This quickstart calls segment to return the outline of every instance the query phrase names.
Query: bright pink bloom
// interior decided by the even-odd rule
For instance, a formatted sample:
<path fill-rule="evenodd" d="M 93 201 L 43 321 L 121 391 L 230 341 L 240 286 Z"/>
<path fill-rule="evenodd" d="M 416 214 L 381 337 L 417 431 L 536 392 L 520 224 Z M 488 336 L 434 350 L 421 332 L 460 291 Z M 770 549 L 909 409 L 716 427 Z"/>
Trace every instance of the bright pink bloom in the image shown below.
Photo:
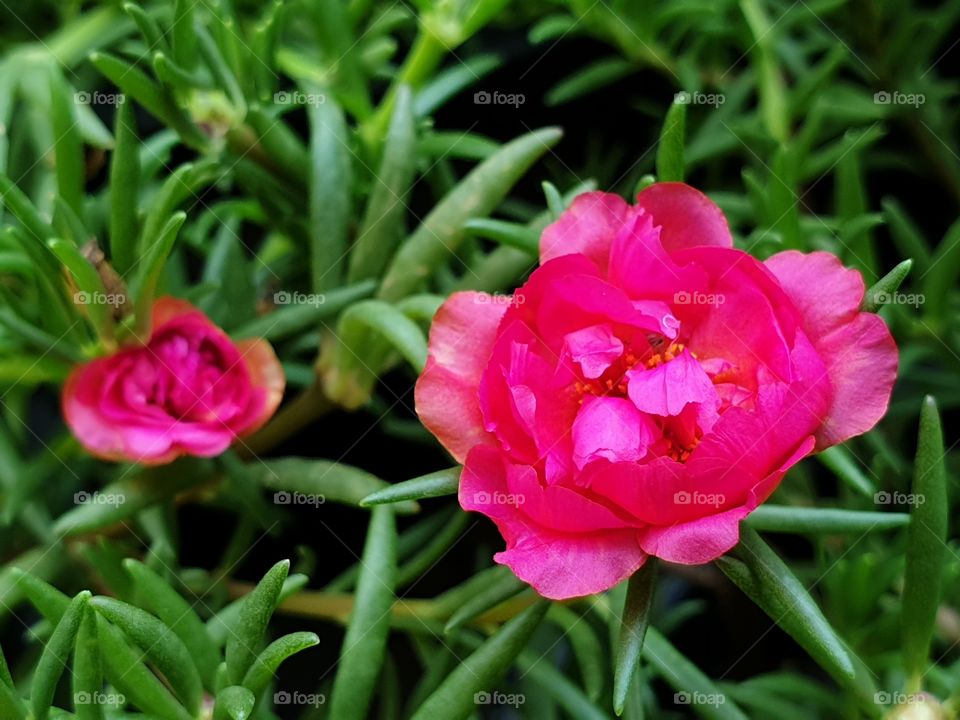
<path fill-rule="evenodd" d="M 717 558 L 737 544 L 740 521 L 772 493 L 787 470 L 805 456 L 869 430 L 886 411 L 897 368 L 897 347 L 881 318 L 859 310 L 864 293 L 863 278 L 829 253 L 782 252 L 763 263 L 734 247 L 723 213 L 702 193 L 681 183 L 661 183 L 642 191 L 633 207 L 614 194 L 585 193 L 541 236 L 541 265 L 506 304 L 475 292 L 454 293 L 437 312 L 431 332 L 428 363 L 415 388 L 419 417 L 464 467 L 459 496 L 462 507 L 487 514 L 499 527 L 508 547 L 494 557 L 547 597 L 560 599 L 600 592 L 634 573 L 651 554 L 675 563 L 700 564 Z"/>
<path fill-rule="evenodd" d="M 234 342 L 205 315 L 186 301 L 165 297 L 157 300 L 152 309 L 152 335 L 144 346 L 128 347 L 75 368 L 67 379 L 62 398 L 64 417 L 75 435 L 89 452 L 103 459 L 153 465 L 167 463 L 181 455 L 214 456 L 223 452 L 238 438 L 257 430 L 273 415 L 283 395 L 286 378 L 268 341 L 257 339 Z"/>

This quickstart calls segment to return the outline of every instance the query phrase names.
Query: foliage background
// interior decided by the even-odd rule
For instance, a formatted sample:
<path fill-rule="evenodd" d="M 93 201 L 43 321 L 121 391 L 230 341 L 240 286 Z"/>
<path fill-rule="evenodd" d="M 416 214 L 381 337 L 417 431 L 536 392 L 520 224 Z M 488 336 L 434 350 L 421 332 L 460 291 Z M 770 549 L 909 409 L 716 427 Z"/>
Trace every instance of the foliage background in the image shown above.
<path fill-rule="evenodd" d="M 9 3 L 0 7 L 0 164 L 4 212 L 0 234 L 1 643 L 11 674 L 0 673 L 5 713 L 96 717 L 97 708 L 76 706 L 76 694 L 101 685 L 94 668 L 119 648 L 174 648 L 164 661 L 146 653 L 146 702 L 126 690 L 130 711 L 175 718 L 196 688 L 163 671 L 192 617 L 207 624 L 208 647 L 186 651 L 231 659 L 228 637 L 247 648 L 295 631 L 306 648 L 283 663 L 274 681 L 252 693 L 222 690 L 243 683 L 209 673 L 202 683 L 223 717 L 265 717 L 429 717 L 439 702 L 444 717 L 612 717 L 616 694 L 626 717 L 878 717 L 923 688 L 944 702 L 957 694 L 960 566 L 948 511 L 960 390 L 957 278 L 960 268 L 957 46 L 959 4 L 754 0 L 707 2 L 306 1 L 305 2 Z M 588 186 L 631 195 L 651 174 L 703 187 L 725 210 L 739 245 L 762 258 L 785 247 L 831 250 L 874 283 L 905 259 L 914 261 L 894 300 L 880 307 L 902 348 L 900 376 L 888 416 L 875 431 L 793 469 L 771 502 L 789 508 L 751 521 L 790 566 L 764 577 L 750 551 L 716 567 L 660 567 L 643 660 L 636 674 L 618 639 L 625 588 L 505 624 L 535 599 L 489 560 L 501 542 L 491 524 L 461 512 L 452 497 L 419 499 L 419 513 L 392 512 L 357 506 L 373 489 L 449 467 L 450 461 L 416 421 L 411 396 L 429 318 L 446 293 L 467 286 L 508 293 L 534 265 L 537 233 L 570 196 Z M 271 427 L 216 461 L 182 461 L 163 471 L 108 466 L 84 456 L 58 417 L 58 390 L 71 365 L 139 327 L 135 319 L 117 325 L 71 299 L 88 288 L 75 251 L 94 237 L 139 304 L 161 291 L 190 298 L 233 335 L 267 334 L 289 374 L 287 404 Z M 265 629 L 218 614 L 282 558 L 292 558 L 293 593 Z M 64 599 L 41 579 L 71 597 L 85 588 L 147 609 L 174 631 L 80 594 L 75 610 L 88 653 L 63 621 Z M 140 559 L 191 608 L 167 617 L 124 558 Z M 923 447 L 916 444 L 922 398 L 933 394 L 944 420 L 946 453 L 937 451 L 937 411 L 928 403 Z M 521 707 L 474 704 L 474 692 L 495 690 L 524 697 Z M 281 566 L 246 607 L 273 610 Z M 320 505 L 278 505 L 275 492 L 323 495 Z M 76 492 L 123 495 L 120 505 L 76 504 Z M 315 705 L 275 703 L 283 692 L 323 695 Z M 675 693 L 722 695 L 724 703 L 684 704 Z M 746 568 L 755 582 L 746 595 L 727 579 Z M 912 491 L 932 500 L 912 507 L 890 505 Z M 477 92 L 513 96 L 514 104 L 483 103 Z M 862 664 L 852 678 L 837 670 L 844 657 Z"/>

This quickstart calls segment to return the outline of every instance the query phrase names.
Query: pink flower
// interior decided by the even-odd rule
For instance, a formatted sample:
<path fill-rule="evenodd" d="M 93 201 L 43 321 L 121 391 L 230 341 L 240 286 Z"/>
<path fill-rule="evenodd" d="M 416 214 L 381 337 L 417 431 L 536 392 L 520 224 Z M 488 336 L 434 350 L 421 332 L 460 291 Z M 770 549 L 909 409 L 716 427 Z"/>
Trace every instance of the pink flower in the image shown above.
<path fill-rule="evenodd" d="M 235 343 L 195 307 L 185 301 L 166 297 L 156 300 L 152 310 L 152 335 L 146 345 L 121 349 L 111 356 L 100 358 L 75 368 L 67 379 L 62 398 L 63 413 L 73 433 L 90 453 L 107 460 L 135 462 L 146 465 L 166 464 L 181 455 L 214 456 L 223 452 L 238 438 L 257 430 L 273 415 L 283 395 L 285 377 L 270 344 L 259 338 Z"/>
<path fill-rule="evenodd" d="M 462 507 L 487 514 L 498 526 L 508 546 L 494 557 L 545 596 L 559 599 L 601 592 L 634 573 L 652 555 L 674 563 L 701 564 L 717 558 L 738 543 L 739 523 L 774 491 L 786 471 L 803 457 L 869 430 L 885 414 L 897 368 L 897 348 L 881 317 L 858 310 L 865 292 L 862 277 L 828 253 L 781 252 L 763 263 L 734 247 L 723 213 L 702 193 L 682 183 L 660 183 L 643 190 L 632 207 L 616 195 L 597 192 L 582 195 L 541 237 L 541 264 L 507 304 L 473 291 L 453 294 L 437 312 L 430 335 L 428 363 L 415 388 L 420 419 L 464 467 L 459 494 Z"/>

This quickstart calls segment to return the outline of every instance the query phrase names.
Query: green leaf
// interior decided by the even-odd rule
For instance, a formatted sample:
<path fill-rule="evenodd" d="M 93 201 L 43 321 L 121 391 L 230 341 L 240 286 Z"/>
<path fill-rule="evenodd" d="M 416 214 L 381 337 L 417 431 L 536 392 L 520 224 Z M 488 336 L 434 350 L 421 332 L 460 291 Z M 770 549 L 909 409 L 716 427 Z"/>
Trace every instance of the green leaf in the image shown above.
<path fill-rule="evenodd" d="M 350 282 L 380 277 L 402 236 L 406 211 L 405 198 L 413 182 L 416 169 L 416 130 L 412 105 L 412 92 L 405 84 L 399 88 L 379 170 L 374 177 L 374 186 L 371 192 L 355 243 L 351 251 L 348 278 Z"/>
<path fill-rule="evenodd" d="M 613 703 L 616 715 L 622 715 L 627 699 L 631 683 L 638 669 L 646 632 L 649 622 L 649 614 L 653 599 L 658 567 L 653 557 L 649 558 L 645 564 L 629 578 L 621 620 L 614 667 L 614 680 Z"/>
<path fill-rule="evenodd" d="M 314 102 L 307 107 L 310 124 L 310 185 L 309 196 L 310 218 L 310 251 L 311 285 L 314 292 L 321 292 L 325 289 L 339 286 L 347 248 L 348 226 L 351 212 L 352 158 L 349 133 L 343 112 L 331 96 L 323 102 Z"/>
<path fill-rule="evenodd" d="M 198 54 L 197 47 L 197 38 L 194 28 L 193 12 L 195 3 L 190 0 L 175 0 L 172 26 L 170 31 L 173 55 L 174 60 L 181 66 L 189 70 L 196 66 Z"/>
<path fill-rule="evenodd" d="M 369 280 L 343 287 L 324 293 L 322 302 L 282 305 L 271 312 L 247 323 L 231 333 L 236 338 L 261 337 L 271 341 L 287 338 L 319 325 L 322 320 L 338 314 L 342 309 L 372 294 L 376 287 L 375 281 Z M 282 303 L 290 300 L 292 296 L 289 292 L 281 291 L 274 295 Z"/>
<path fill-rule="evenodd" d="M 73 708 L 79 720 L 103 720 L 103 708 L 98 700 L 103 688 L 103 678 L 96 615 L 94 610 L 88 605 L 84 610 L 77 634 L 74 651 L 74 661 L 72 671 Z"/>
<path fill-rule="evenodd" d="M 842 685 L 850 686 L 856 674 L 853 662 L 847 649 L 804 586 L 774 551 L 750 528 L 742 526 L 739 544 L 732 555 L 722 556 L 716 561 L 721 570 L 749 597 L 806 650 L 814 660 Z"/>
<path fill-rule="evenodd" d="M 450 634 L 471 620 L 521 592 L 529 586 L 520 580 L 510 571 L 504 568 L 500 568 L 497 573 L 497 577 L 492 579 L 480 591 L 466 599 L 451 616 L 444 628 L 445 633 Z"/>
<path fill-rule="evenodd" d="M 374 331 L 387 340 L 410 364 L 417 373 L 422 372 L 427 358 L 427 344 L 423 332 L 418 325 L 394 306 L 386 302 L 375 300 L 365 300 L 352 305 L 342 314 L 339 325 L 340 342 L 350 348 L 351 342 L 355 337 L 359 340 L 363 330 Z"/>
<path fill-rule="evenodd" d="M 116 57 L 105 53 L 93 52 L 89 58 L 91 63 L 106 77 L 127 95 L 126 101 L 132 98 L 138 102 L 151 114 L 178 133 L 185 144 L 199 151 L 205 150 L 208 144 L 207 139 L 176 104 L 168 93 L 139 69 Z"/>
<path fill-rule="evenodd" d="M 567 204 L 559 191 L 554 184 L 546 181 L 541 184 L 550 214 L 554 220 L 558 219 L 565 209 Z"/>
<path fill-rule="evenodd" d="M 589 695 L 589 686 L 587 695 L 563 673 L 537 654 L 524 651 L 518 656 L 517 666 L 522 675 L 541 686 L 556 702 L 557 706 L 566 710 L 570 717 L 579 720 L 609 720 L 609 714 L 595 705 Z M 600 657 L 598 646 L 598 653 L 593 659 L 595 663 Z M 551 612 L 563 606 L 553 605 Z M 580 667 L 585 667 L 582 662 Z"/>
<path fill-rule="evenodd" d="M 138 208 L 140 177 L 139 142 L 133 104 L 124 102 L 118 106 L 115 124 L 115 146 L 111 158 L 108 190 L 110 207 L 109 228 L 109 249 L 112 266 L 124 277 L 136 264 L 139 233 Z"/>
<path fill-rule="evenodd" d="M 554 603 L 548 611 L 547 620 L 559 626 L 570 643 L 582 675 L 584 688 L 590 701 L 596 701 L 601 695 L 608 667 L 604 651 L 591 623 L 565 605 Z M 521 655 L 521 668 L 523 655 Z"/>
<path fill-rule="evenodd" d="M 101 615 L 97 618 L 102 660 L 105 674 L 110 684 L 127 698 L 128 703 L 158 717 L 173 720 L 195 720 L 184 708 L 167 688 L 147 667 L 142 660 L 144 654 L 139 650 L 134 650 L 127 641 L 124 634 Z"/>
<path fill-rule="evenodd" d="M 71 600 L 70 604 L 46 644 L 36 667 L 33 678 L 30 702 L 33 716 L 38 720 L 45 720 L 49 714 L 57 684 L 66 666 L 87 603 L 92 595 L 89 591 L 82 591 Z"/>
<path fill-rule="evenodd" d="M 751 51 L 755 58 L 755 65 L 759 74 L 758 87 L 760 102 L 760 112 L 767 131 L 775 140 L 782 143 L 786 141 L 789 135 L 790 118 L 784 79 L 777 62 L 776 49 L 777 34 L 775 30 L 776 22 L 772 24 L 759 0 L 740 0 L 740 7 L 752 34 L 754 42 Z"/>
<path fill-rule="evenodd" d="M 68 270 L 80 291 L 74 294 L 74 303 L 85 308 L 100 338 L 109 344 L 113 339 L 113 305 L 107 302 L 107 293 L 100 276 L 96 269 L 83 255 L 74 244 L 53 237 L 47 243 L 52 251 Z"/>
<path fill-rule="evenodd" d="M 187 459 L 170 466 L 145 469 L 135 475 L 126 477 L 97 491 L 99 498 L 94 498 L 92 493 L 85 490 L 75 493 L 74 498 L 77 506 L 63 514 L 54 524 L 53 531 L 59 535 L 70 536 L 91 532 L 126 519 L 148 506 L 173 496 L 196 483 L 198 474 L 204 463 Z"/>
<path fill-rule="evenodd" d="M 433 538 L 400 567 L 397 576 L 397 587 L 402 587 L 420 578 L 422 574 L 428 571 L 455 545 L 458 538 L 462 535 L 471 517 L 466 513 L 457 512 L 453 517 Z M 374 506 L 378 507 L 394 507 L 392 506 Z"/>
<path fill-rule="evenodd" d="M 203 693 L 201 681 L 197 668 L 184 644 L 169 627 L 149 613 L 125 602 L 109 597 L 98 596 L 90 600 L 90 604 L 102 615 L 122 630 L 136 645 L 142 649 L 150 660 L 162 673 L 187 710 L 196 716 L 201 706 Z"/>
<path fill-rule="evenodd" d="M 684 158 L 686 105 L 675 100 L 671 105 L 666 115 L 660 135 L 656 158 L 656 168 L 658 180 L 662 182 L 683 182 L 685 173 Z"/>
<path fill-rule="evenodd" d="M 648 627 L 643 649 L 643 656 L 654 669 L 677 693 L 685 695 L 688 704 L 695 706 L 697 714 L 712 720 L 747 720 L 747 716 L 725 695 L 719 687 L 688 659 L 677 650 L 664 636 L 653 627 Z"/>
<path fill-rule="evenodd" d="M 599 59 L 576 71 L 553 86 L 546 94 L 544 100 L 547 106 L 557 106 L 574 100 L 584 95 L 612 84 L 637 70 L 637 66 L 629 60 L 617 57 Z"/>
<path fill-rule="evenodd" d="M 875 484 L 868 479 L 861 469 L 857 461 L 846 448 L 841 445 L 836 445 L 818 453 L 815 457 L 825 466 L 833 472 L 836 476 L 861 495 L 872 499 L 877 490 Z"/>
<path fill-rule="evenodd" d="M 137 252 L 141 258 L 148 254 L 161 236 L 163 229 L 179 206 L 188 198 L 198 199 L 197 191 L 211 182 L 218 174 L 216 163 L 211 161 L 202 161 L 195 163 L 186 163 L 176 168 L 166 179 L 160 188 L 150 199 L 149 210 L 145 216 Z"/>
<path fill-rule="evenodd" d="M 139 268 L 135 284 L 135 313 L 137 334 L 142 340 L 150 337 L 152 308 L 157 288 L 166 262 L 175 242 L 180 228 L 186 220 L 186 213 L 177 210 L 170 218 L 160 232 L 159 236 L 146 248 L 147 255 Z"/>
<path fill-rule="evenodd" d="M 894 198 L 884 198 L 881 203 L 891 236 L 901 255 L 911 258 L 916 264 L 917 270 L 921 277 L 926 274 L 930 263 L 930 249 L 921 232 L 899 204 Z"/>
<path fill-rule="evenodd" d="M 933 318 L 942 318 L 948 308 L 947 300 L 956 285 L 960 271 L 960 220 L 956 220 L 948 229 L 931 260 L 929 269 L 924 277 L 923 289 L 926 303 L 926 313 Z"/>
<path fill-rule="evenodd" d="M 360 505 L 364 507 L 387 503 L 391 503 L 452 495 L 458 492 L 460 475 L 462 470 L 461 465 L 452 468 L 446 469 L 394 484 L 372 493 L 361 500 Z"/>
<path fill-rule="evenodd" d="M 390 610 L 394 602 L 394 586 L 396 575 L 396 527 L 392 508 L 387 505 L 373 508 L 364 549 L 354 605 L 345 635 L 333 687 L 329 718 L 333 720 L 352 720 L 366 716 L 386 652 L 386 644 L 390 629 Z"/>
<path fill-rule="evenodd" d="M 258 656 L 243 678 L 242 685 L 255 695 L 259 695 L 268 685 L 282 662 L 292 655 L 319 644 L 319 639 L 317 635 L 311 632 L 298 632 L 283 636 L 270 644 Z"/>
<path fill-rule="evenodd" d="M 783 506 L 764 504 L 756 509 L 746 520 L 746 524 L 758 531 L 812 534 L 861 533 L 893 529 L 906 526 L 910 516 L 904 513 L 884 512 L 866 512 L 832 508 L 818 508 Z"/>
<path fill-rule="evenodd" d="M 203 622 L 194 610 L 192 605 L 162 578 L 144 564 L 133 559 L 125 559 L 122 564 L 133 580 L 134 587 L 138 590 L 145 605 L 151 611 L 176 634 L 188 651 L 199 671 L 206 688 L 212 688 L 217 665 L 220 663 L 219 653 Z"/>
<path fill-rule="evenodd" d="M 241 612 L 246 598 L 241 598 L 229 604 L 215 614 L 206 624 L 207 632 L 218 647 L 225 645 L 228 637 L 233 633 L 233 629 L 241 622 Z M 310 579 L 305 575 L 297 573 L 288 576 L 282 586 L 278 598 L 278 605 L 304 588 Z"/>
<path fill-rule="evenodd" d="M 82 143 L 75 118 L 74 106 L 75 102 L 72 90 L 61 74 L 59 67 L 51 66 L 50 75 L 50 86 L 52 129 L 55 140 L 54 148 L 55 172 L 59 195 L 81 219 L 84 214 L 83 202 L 86 170 L 83 155 Z"/>
<path fill-rule="evenodd" d="M 256 700 L 255 694 L 247 688 L 235 685 L 226 687 L 217 692 L 212 720 L 246 720 L 251 717 Z"/>
<path fill-rule="evenodd" d="M 546 128 L 525 135 L 505 145 L 494 155 L 475 168 L 450 192 L 433 209 L 414 232 L 401 246 L 388 267 L 378 295 L 383 300 L 396 300 L 415 291 L 459 246 L 466 236 L 463 224 L 470 218 L 486 216 L 501 202 L 512 186 L 538 158 L 560 140 L 562 132 L 555 128 Z"/>
<path fill-rule="evenodd" d="M 866 291 L 861 307 L 862 312 L 875 312 L 887 302 L 890 296 L 897 291 L 911 270 L 913 260 L 908 259 L 900 263 Z"/>
<path fill-rule="evenodd" d="M 541 600 L 506 623 L 474 652 L 457 666 L 415 712 L 410 720 L 433 720 L 441 717 L 447 720 L 462 720 L 476 712 L 475 694 L 491 689 L 513 664 L 547 611 L 550 603 Z"/>
<path fill-rule="evenodd" d="M 283 560 L 274 565 L 252 591 L 243 598 L 237 621 L 232 627 L 226 643 L 226 662 L 230 680 L 234 684 L 239 684 L 254 662 L 270 619 L 279 601 L 280 593 L 289 570 L 289 560 Z"/>
<path fill-rule="evenodd" d="M 70 598 L 59 590 L 41 579 L 17 567 L 12 567 L 9 571 L 15 583 L 34 606 L 47 621 L 54 625 L 60 622 L 70 605 Z"/>
<path fill-rule="evenodd" d="M 523 251 L 533 258 L 539 257 L 539 236 L 524 225 L 500 220 L 484 218 L 477 218 L 466 221 L 463 228 L 472 235 L 493 240 L 503 245 L 516 248 Z"/>
<path fill-rule="evenodd" d="M 302 501 L 319 505 L 328 501 L 358 506 L 361 501 L 373 492 L 389 487 L 386 482 L 365 471 L 346 464 L 333 461 L 290 457 L 292 458 L 266 459 L 248 466 L 249 470 L 264 487 L 276 491 L 273 503 L 281 505 L 291 504 L 299 501 L 291 494 L 298 493 L 308 497 Z M 418 510 L 416 503 L 406 502 L 394 508 L 397 512 L 412 513 Z"/>
<path fill-rule="evenodd" d="M 940 600 L 940 590 L 946 546 L 949 511 L 943 437 L 937 405 L 933 397 L 927 395 L 921 407 L 917 449 L 912 490 L 914 503 L 907 532 L 906 564 L 903 597 L 902 623 L 904 663 L 908 678 L 908 693 L 920 692 L 922 678 L 928 666 L 930 644 Z"/>

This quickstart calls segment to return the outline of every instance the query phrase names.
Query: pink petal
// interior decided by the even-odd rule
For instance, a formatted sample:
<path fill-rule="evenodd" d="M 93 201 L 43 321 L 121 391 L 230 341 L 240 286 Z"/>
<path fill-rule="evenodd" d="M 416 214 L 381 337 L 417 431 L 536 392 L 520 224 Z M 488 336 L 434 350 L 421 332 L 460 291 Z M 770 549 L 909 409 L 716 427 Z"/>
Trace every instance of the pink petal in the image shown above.
<path fill-rule="evenodd" d="M 415 386 L 415 405 L 421 421 L 440 441 L 458 462 L 462 462 L 472 447 L 490 441 L 483 426 L 477 389 L 494 344 L 498 326 L 507 308 L 504 304 L 490 302 L 490 295 L 473 292 L 460 292 L 450 296 L 437 312 L 430 331 L 427 363 Z"/>
<path fill-rule="evenodd" d="M 752 508 L 742 506 L 696 520 L 667 527 L 652 527 L 640 534 L 640 545 L 646 553 L 670 562 L 688 565 L 704 564 L 719 557 L 734 547 L 739 540 L 739 522 L 751 512 Z"/>
<path fill-rule="evenodd" d="M 590 192 L 578 195 L 559 219 L 544 230 L 540 243 L 541 265 L 554 258 L 570 254 L 582 254 L 588 256 L 602 271 L 606 269 L 613 239 L 622 226 L 636 211 L 618 195 L 604 192 Z"/>
<path fill-rule="evenodd" d="M 805 254 L 795 251 L 786 251 L 770 257 L 765 264 L 776 276 L 802 316 L 803 326 L 825 364 L 833 390 L 833 399 L 823 418 L 823 425 L 817 434 L 817 449 L 823 449 L 870 430 L 886 412 L 896 375 L 898 360 L 897 346 L 880 316 L 858 311 L 865 291 L 863 281 L 858 271 L 846 269 L 833 254 L 822 252 Z"/>
<path fill-rule="evenodd" d="M 628 386 L 628 394 L 635 407 L 641 411 L 666 417 L 678 415 L 688 403 L 706 403 L 715 410 L 719 404 L 719 397 L 710 379 L 699 363 L 688 350 L 684 350 L 681 354 L 657 367 L 648 369 L 642 367 L 634 368 L 627 372 Z"/>
<path fill-rule="evenodd" d="M 261 391 L 257 407 L 248 408 L 253 414 L 246 421 L 242 428 L 236 428 L 241 437 L 252 433 L 264 425 L 274 414 L 282 399 L 285 387 L 285 376 L 281 365 L 270 343 L 262 338 L 237 341 L 236 347 L 246 365 L 253 387 Z"/>
<path fill-rule="evenodd" d="M 560 600 L 596 594 L 612 587 L 629 577 L 643 565 L 648 556 L 638 546 L 636 530 L 627 530 L 599 532 L 588 535 L 572 535 L 545 532 L 522 535 L 506 550 L 494 555 L 494 560 L 511 568 L 518 578 L 529 584 L 541 595 L 549 599 Z"/>
<path fill-rule="evenodd" d="M 595 379 L 600 377 L 623 352 L 624 346 L 621 340 L 613 335 L 609 324 L 587 327 L 569 334 L 565 337 L 565 346 L 572 359 L 580 365 L 584 378 Z"/>
<path fill-rule="evenodd" d="M 710 245 L 730 248 L 733 244 L 727 221 L 722 212 L 706 195 L 684 183 L 669 182 L 653 184 L 637 195 L 637 205 L 652 217 L 654 224 L 661 227 L 661 240 L 664 248 L 670 252 L 692 247 Z"/>
<path fill-rule="evenodd" d="M 623 398 L 603 397 L 589 397 L 584 403 L 572 427 L 574 461 L 579 469 L 591 462 L 602 458 L 611 462 L 639 460 L 647 454 L 647 448 L 654 438 L 654 425 L 631 402 Z"/>

